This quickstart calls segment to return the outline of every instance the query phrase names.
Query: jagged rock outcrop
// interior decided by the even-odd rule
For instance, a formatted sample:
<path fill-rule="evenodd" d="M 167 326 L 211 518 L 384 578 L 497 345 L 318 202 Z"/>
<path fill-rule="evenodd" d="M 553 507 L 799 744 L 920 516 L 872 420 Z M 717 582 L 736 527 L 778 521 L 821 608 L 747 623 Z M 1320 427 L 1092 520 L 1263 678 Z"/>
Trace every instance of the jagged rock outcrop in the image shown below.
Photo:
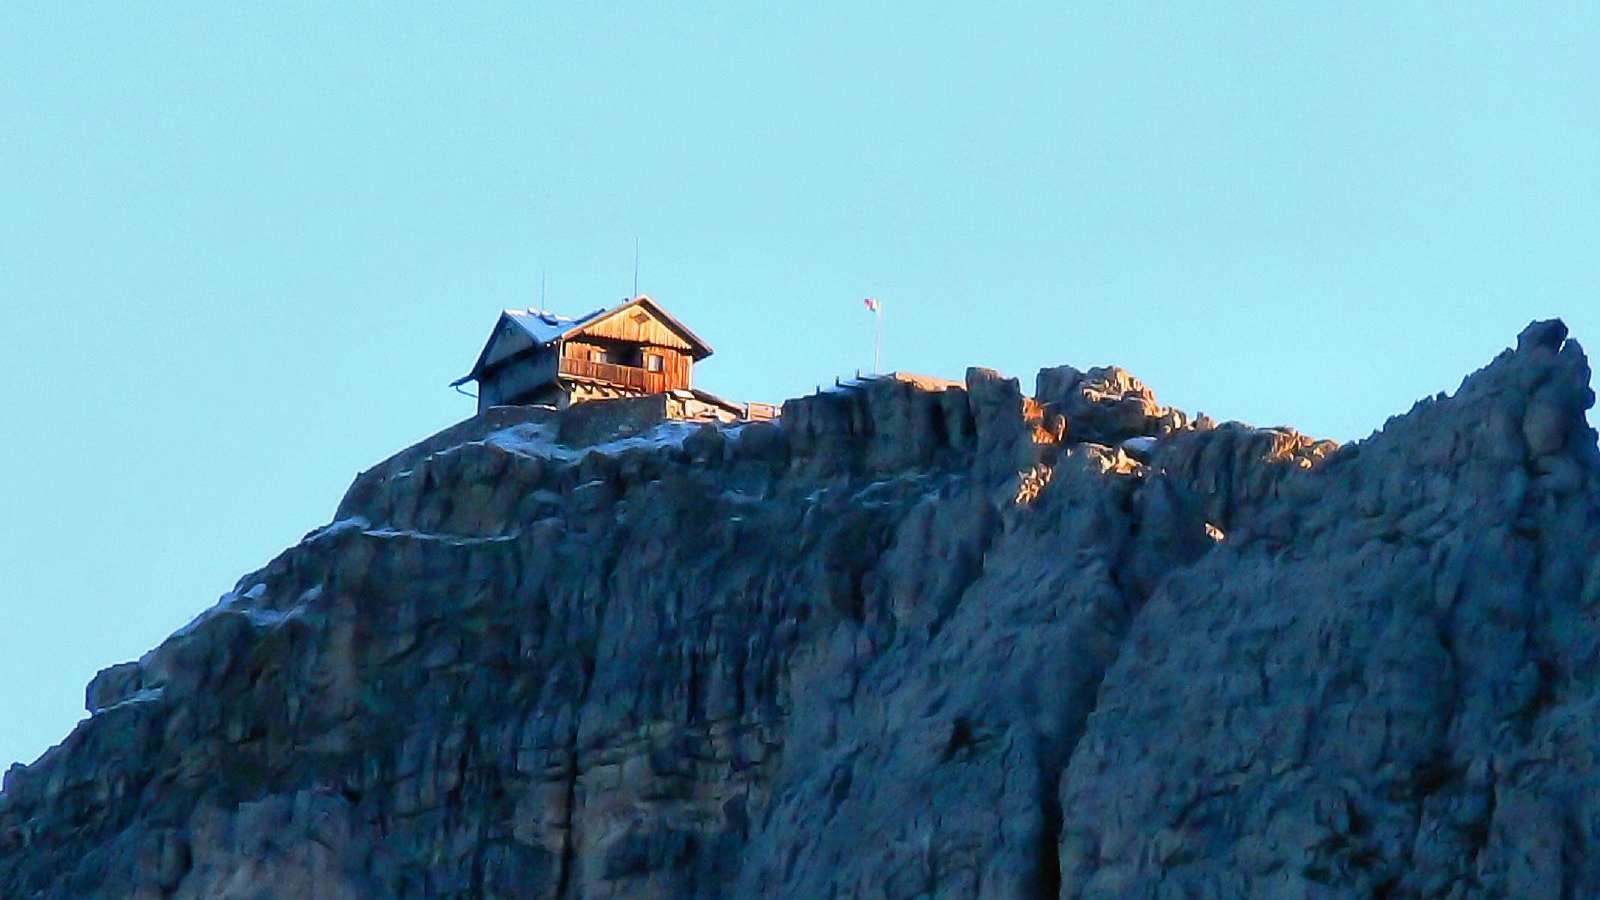
<path fill-rule="evenodd" d="M 360 476 L 334 517 L 141 660 L 107 669 L 87 689 L 91 717 L 35 764 L 7 771 L 0 799 L 0 897 L 528 896 L 1583 896 L 1600 892 L 1596 662 L 1600 607 L 1600 453 L 1583 414 L 1593 402 L 1586 359 L 1559 323 L 1537 323 L 1491 365 L 1358 444 L 1340 447 L 1283 430 L 1189 420 L 1120 369 L 1045 369 L 1032 398 L 992 370 L 972 369 L 960 388 L 877 378 L 786 403 L 781 420 L 732 428 L 675 424 L 586 448 L 560 442 L 562 423 L 542 413 L 500 410 L 452 429 Z"/>
<path fill-rule="evenodd" d="M 1366 442 L 1336 452 L 1306 478 L 1290 480 L 1215 552 L 1166 582 L 1142 610 L 1107 675 L 1097 706 L 1061 786 L 1063 895 L 1101 896 L 1160 889 L 1195 896 L 1592 896 L 1600 892 L 1600 817 L 1594 816 L 1600 736 L 1595 675 L 1600 627 L 1600 521 L 1595 436 L 1581 417 L 1594 400 L 1582 351 L 1555 322 L 1525 330 L 1516 349 L 1465 381 L 1454 397 L 1425 401 Z"/>
<path fill-rule="evenodd" d="M 1132 374 L 1119 367 L 1098 367 L 1082 373 L 1071 365 L 1042 369 L 1036 379 L 1035 400 L 1064 424 L 1070 423 L 1070 440 L 1114 445 L 1127 439 L 1148 436 L 1165 437 L 1189 425 L 1188 417 L 1180 411 L 1160 406 L 1151 390 Z"/>

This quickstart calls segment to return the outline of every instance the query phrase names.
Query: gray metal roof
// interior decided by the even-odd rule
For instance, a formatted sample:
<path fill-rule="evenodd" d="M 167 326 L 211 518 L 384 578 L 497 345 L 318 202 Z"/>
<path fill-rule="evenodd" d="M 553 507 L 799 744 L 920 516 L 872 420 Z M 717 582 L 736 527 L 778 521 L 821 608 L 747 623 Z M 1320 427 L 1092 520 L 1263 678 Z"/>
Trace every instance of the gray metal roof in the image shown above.
<path fill-rule="evenodd" d="M 538 344 L 542 346 L 562 337 L 574 329 L 599 317 L 606 309 L 601 307 L 579 317 L 564 316 L 547 310 L 530 308 L 525 310 L 517 309 L 505 309 L 502 314 L 520 327 Z"/>

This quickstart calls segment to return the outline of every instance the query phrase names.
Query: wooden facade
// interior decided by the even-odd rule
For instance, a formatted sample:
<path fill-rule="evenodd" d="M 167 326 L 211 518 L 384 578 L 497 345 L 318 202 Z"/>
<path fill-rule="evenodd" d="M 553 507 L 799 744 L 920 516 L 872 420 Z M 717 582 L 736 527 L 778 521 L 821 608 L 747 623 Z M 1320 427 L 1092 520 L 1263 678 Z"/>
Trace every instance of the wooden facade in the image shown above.
<path fill-rule="evenodd" d="M 630 343 L 620 340 L 596 338 L 586 332 L 563 342 L 559 369 L 562 374 L 610 382 L 648 393 L 677 389 L 689 390 L 692 386 L 691 370 L 694 359 L 688 352 L 659 345 Z"/>
<path fill-rule="evenodd" d="M 478 407 L 481 412 L 493 406 L 533 404 L 563 407 L 588 400 L 692 390 L 692 364 L 710 355 L 712 348 L 648 297 L 640 296 L 607 310 L 599 310 L 582 317 L 567 318 L 540 311 L 505 311 L 470 373 L 454 383 L 458 386 L 471 379 L 478 383 Z"/>

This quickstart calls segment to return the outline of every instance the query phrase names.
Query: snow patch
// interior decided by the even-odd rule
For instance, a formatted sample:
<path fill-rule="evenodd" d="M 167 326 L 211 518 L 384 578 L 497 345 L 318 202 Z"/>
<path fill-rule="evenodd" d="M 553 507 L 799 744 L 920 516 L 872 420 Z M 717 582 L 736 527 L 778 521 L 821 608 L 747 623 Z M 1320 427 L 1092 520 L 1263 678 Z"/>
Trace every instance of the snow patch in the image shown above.
<path fill-rule="evenodd" d="M 138 690 L 124 699 L 105 707 L 92 711 L 91 717 L 98 716 L 113 710 L 134 704 L 158 701 L 163 696 L 165 688 L 161 687 L 146 687 Z"/>
<path fill-rule="evenodd" d="M 1120 443 L 1122 449 L 1137 457 L 1148 457 L 1154 450 L 1158 442 L 1157 438 L 1149 436 L 1139 436 L 1126 439 Z"/>
<path fill-rule="evenodd" d="M 190 636 L 206 621 L 223 613 L 235 613 L 243 616 L 255 628 L 273 628 L 298 615 L 306 603 L 316 598 L 320 593 L 320 587 L 301 596 L 294 606 L 286 610 L 271 609 L 260 605 L 268 593 L 266 582 L 258 582 L 242 593 L 236 590 L 225 594 L 212 606 L 200 612 L 187 623 L 175 631 L 160 645 L 142 656 L 141 663 L 146 662 L 169 642 Z"/>
<path fill-rule="evenodd" d="M 471 544 L 513 541 L 520 537 L 520 532 L 503 535 L 481 536 L 468 536 L 429 532 L 406 529 L 379 528 L 364 531 L 365 535 L 381 539 L 398 538 L 438 541 L 463 546 Z"/>
<path fill-rule="evenodd" d="M 639 434 L 585 447 L 574 448 L 560 443 L 555 436 L 555 427 L 550 423 L 524 423 L 494 432 L 484 438 L 483 443 L 520 455 L 569 462 L 578 462 L 591 453 L 614 455 L 633 449 L 652 449 L 681 448 L 688 437 L 707 423 L 683 421 L 667 421 Z"/>

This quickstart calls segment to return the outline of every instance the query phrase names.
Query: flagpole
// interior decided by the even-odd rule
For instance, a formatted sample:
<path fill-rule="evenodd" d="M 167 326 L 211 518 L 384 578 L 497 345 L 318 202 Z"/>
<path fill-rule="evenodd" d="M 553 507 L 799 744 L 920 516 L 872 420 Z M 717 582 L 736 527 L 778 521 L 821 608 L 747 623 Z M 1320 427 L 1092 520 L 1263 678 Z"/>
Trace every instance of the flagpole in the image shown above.
<path fill-rule="evenodd" d="M 872 371 L 874 376 L 881 374 L 881 357 L 882 305 L 880 301 L 872 297 L 868 297 L 863 300 L 865 306 L 874 316 L 873 367 Z"/>
<path fill-rule="evenodd" d="M 873 370 L 875 375 L 881 374 L 881 368 L 880 364 L 882 308 L 881 303 L 876 303 L 874 309 L 875 324 L 874 335 L 874 368 Z"/>

